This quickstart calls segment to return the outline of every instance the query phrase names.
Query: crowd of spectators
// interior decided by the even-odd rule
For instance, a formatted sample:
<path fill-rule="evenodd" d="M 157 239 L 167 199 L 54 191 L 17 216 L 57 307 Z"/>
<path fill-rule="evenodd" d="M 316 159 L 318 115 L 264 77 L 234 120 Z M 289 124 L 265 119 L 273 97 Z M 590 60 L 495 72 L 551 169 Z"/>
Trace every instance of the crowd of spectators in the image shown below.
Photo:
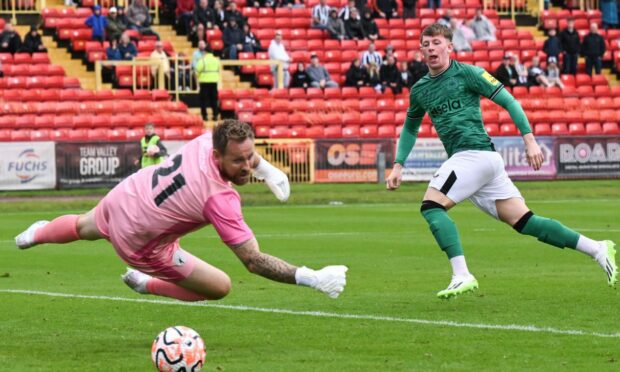
<path fill-rule="evenodd" d="M 11 22 L 6 22 L 0 36 L 0 53 L 31 53 L 46 52 L 46 49 L 42 42 L 40 33 L 35 25 L 31 26 L 30 31 L 26 34 L 22 40 L 19 34 L 15 30 Z"/>

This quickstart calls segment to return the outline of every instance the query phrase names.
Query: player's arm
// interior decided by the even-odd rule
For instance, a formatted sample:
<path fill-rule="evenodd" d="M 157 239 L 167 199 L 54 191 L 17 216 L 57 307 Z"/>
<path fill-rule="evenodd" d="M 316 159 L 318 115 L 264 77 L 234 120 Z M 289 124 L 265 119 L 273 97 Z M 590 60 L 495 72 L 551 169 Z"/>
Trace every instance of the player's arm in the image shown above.
<path fill-rule="evenodd" d="M 253 170 L 253 175 L 260 180 L 264 180 L 267 185 L 281 203 L 287 201 L 290 195 L 290 186 L 288 177 L 285 173 L 271 164 L 257 153 L 259 152 L 255 152 L 252 166 Z"/>
<path fill-rule="evenodd" d="M 527 117 L 519 102 L 505 89 L 502 88 L 492 100 L 509 112 L 511 118 L 519 130 L 524 140 L 527 159 L 530 166 L 531 166 L 536 170 L 540 169 L 544 160 L 544 157 L 540 148 L 536 141 Z"/>
<path fill-rule="evenodd" d="M 346 282 L 346 271 L 349 269 L 345 266 L 329 266 L 317 271 L 304 267 L 297 267 L 283 260 L 260 251 L 258 243 L 254 237 L 242 243 L 229 246 L 250 272 L 278 282 L 293 284 L 310 287 L 322 292 L 333 298 L 337 298 L 344 289 Z"/>
<path fill-rule="evenodd" d="M 402 177 L 402 169 L 405 162 L 415 143 L 422 120 L 425 112 L 421 107 L 414 102 L 410 102 L 410 106 L 407 112 L 407 114 L 398 142 L 395 162 L 391 172 L 386 181 L 386 188 L 389 190 L 396 190 L 400 185 Z"/>

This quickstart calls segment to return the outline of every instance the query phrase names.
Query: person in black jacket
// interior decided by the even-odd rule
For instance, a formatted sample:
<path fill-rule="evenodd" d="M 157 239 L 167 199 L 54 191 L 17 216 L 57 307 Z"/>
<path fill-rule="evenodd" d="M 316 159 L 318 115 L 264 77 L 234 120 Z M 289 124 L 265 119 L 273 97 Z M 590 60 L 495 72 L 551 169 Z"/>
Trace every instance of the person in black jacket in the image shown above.
<path fill-rule="evenodd" d="M 414 55 L 414 59 L 409 63 L 409 70 L 411 74 L 412 78 L 412 85 L 413 85 L 424 76 L 428 73 L 428 68 L 427 64 L 423 60 L 423 56 L 420 51 L 416 51 Z"/>
<path fill-rule="evenodd" d="M 300 62 L 297 65 L 297 71 L 293 74 L 292 81 L 290 87 L 295 88 L 307 88 L 311 85 L 311 80 L 309 76 L 305 70 L 305 66 L 304 63 Z"/>
<path fill-rule="evenodd" d="M 378 27 L 372 16 L 372 11 L 369 9 L 365 9 L 363 12 L 362 22 L 362 26 L 365 32 L 367 38 L 374 41 L 380 38 L 379 31 Z"/>
<path fill-rule="evenodd" d="M 510 55 L 505 54 L 503 58 L 502 64 L 495 70 L 494 75 L 497 80 L 501 82 L 504 86 L 508 87 L 512 87 L 516 85 L 518 81 L 517 77 L 518 77 L 517 73 L 514 67 L 510 62 Z"/>
<path fill-rule="evenodd" d="M 3 33 L 0 33 L 0 52 L 3 53 L 12 53 L 10 54 L 16 53 L 19 49 L 21 45 L 21 40 L 18 34 L 14 30 L 13 25 L 9 22 L 7 22 L 4 27 Z"/>
<path fill-rule="evenodd" d="M 561 51 L 561 45 L 560 40 L 558 36 L 556 36 L 556 29 L 550 29 L 548 38 L 544 41 L 543 50 L 547 55 L 549 57 L 555 57 L 557 60 Z"/>
<path fill-rule="evenodd" d="M 417 0 L 404 0 L 402 1 L 403 7 L 403 19 L 410 18 L 416 18 L 416 10 Z"/>
<path fill-rule="evenodd" d="M 344 86 L 351 87 L 359 87 L 364 86 L 367 79 L 367 73 L 365 69 L 361 65 L 360 59 L 356 57 L 352 62 L 349 68 L 346 73 L 346 78 Z"/>
<path fill-rule="evenodd" d="M 400 94 L 402 91 L 402 86 L 400 83 L 400 73 L 396 64 L 395 57 L 391 56 L 387 58 L 387 62 L 381 66 L 379 76 L 380 74 L 381 83 L 384 92 L 387 88 L 391 89 L 393 94 Z"/>
<path fill-rule="evenodd" d="M 231 2 L 227 11 L 225 11 L 225 18 L 226 22 L 230 23 L 230 20 L 234 18 L 237 22 L 237 25 L 241 28 L 242 28 L 246 21 L 246 17 L 243 16 L 237 9 L 237 4 L 233 2 Z"/>
<path fill-rule="evenodd" d="M 399 84 L 403 87 L 411 88 L 413 85 L 413 77 L 409 69 L 408 63 L 406 61 L 402 61 L 397 65 L 399 65 L 399 69 L 400 79 Z"/>
<path fill-rule="evenodd" d="M 41 40 L 41 35 L 39 34 L 35 25 L 32 25 L 29 33 L 25 36 L 24 41 L 20 50 L 28 53 L 45 52 L 47 51 Z"/>
<path fill-rule="evenodd" d="M 243 51 L 243 46 L 245 38 L 243 31 L 238 27 L 236 18 L 231 18 L 229 22 L 229 26 L 224 29 L 222 38 L 224 45 L 224 52 L 226 56 L 227 54 L 229 59 L 237 59 L 239 52 Z"/>
<path fill-rule="evenodd" d="M 356 8 L 352 8 L 350 11 L 350 15 L 348 19 L 344 22 L 345 24 L 345 28 L 348 39 L 357 40 L 362 40 L 366 38 L 366 34 L 362 24 L 361 18 Z"/>
<path fill-rule="evenodd" d="M 567 22 L 567 28 L 562 31 L 559 36 L 562 51 L 564 58 L 563 73 L 575 75 L 577 72 L 577 61 L 580 50 L 580 39 L 578 34 L 574 27 L 574 19 L 569 18 Z"/>
<path fill-rule="evenodd" d="M 581 54 L 585 57 L 586 63 L 586 72 L 588 75 L 592 75 L 592 68 L 594 68 L 596 74 L 601 74 L 602 58 L 606 50 L 605 41 L 602 36 L 598 32 L 598 27 L 597 23 L 592 23 L 590 26 L 590 33 L 584 37 L 581 47 Z"/>

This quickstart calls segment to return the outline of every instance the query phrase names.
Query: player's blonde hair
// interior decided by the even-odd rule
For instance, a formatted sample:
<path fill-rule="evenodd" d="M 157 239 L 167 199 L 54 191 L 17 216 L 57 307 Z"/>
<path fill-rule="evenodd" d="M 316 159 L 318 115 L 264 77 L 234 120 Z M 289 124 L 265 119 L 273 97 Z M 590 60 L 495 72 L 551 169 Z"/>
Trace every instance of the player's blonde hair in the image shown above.
<path fill-rule="evenodd" d="M 439 23 L 433 23 L 425 28 L 422 32 L 420 38 L 421 43 L 424 36 L 442 36 L 448 40 L 452 42 L 453 34 L 452 30 L 448 27 Z"/>
<path fill-rule="evenodd" d="M 249 124 L 232 119 L 225 119 L 214 128 L 212 140 L 214 149 L 216 149 L 220 154 L 224 154 L 229 141 L 242 142 L 249 138 L 250 139 L 254 140 L 254 134 L 252 128 Z"/>

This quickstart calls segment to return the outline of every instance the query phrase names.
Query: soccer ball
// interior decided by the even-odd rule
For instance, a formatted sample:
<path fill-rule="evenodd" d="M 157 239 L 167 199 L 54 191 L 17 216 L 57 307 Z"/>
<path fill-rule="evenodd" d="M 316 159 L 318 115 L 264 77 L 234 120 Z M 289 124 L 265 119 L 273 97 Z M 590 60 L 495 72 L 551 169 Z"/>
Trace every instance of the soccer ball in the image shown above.
<path fill-rule="evenodd" d="M 159 152 L 160 150 L 160 148 L 156 145 L 150 145 L 147 147 L 147 151 L 146 151 L 149 156 L 153 156 Z"/>
<path fill-rule="evenodd" d="M 191 371 L 199 371 L 204 364 L 206 352 L 204 342 L 197 332 L 190 328 L 183 326 L 175 326 L 166 329 L 159 334 L 155 339 L 152 345 L 152 360 L 158 370 L 162 372 Z"/>

